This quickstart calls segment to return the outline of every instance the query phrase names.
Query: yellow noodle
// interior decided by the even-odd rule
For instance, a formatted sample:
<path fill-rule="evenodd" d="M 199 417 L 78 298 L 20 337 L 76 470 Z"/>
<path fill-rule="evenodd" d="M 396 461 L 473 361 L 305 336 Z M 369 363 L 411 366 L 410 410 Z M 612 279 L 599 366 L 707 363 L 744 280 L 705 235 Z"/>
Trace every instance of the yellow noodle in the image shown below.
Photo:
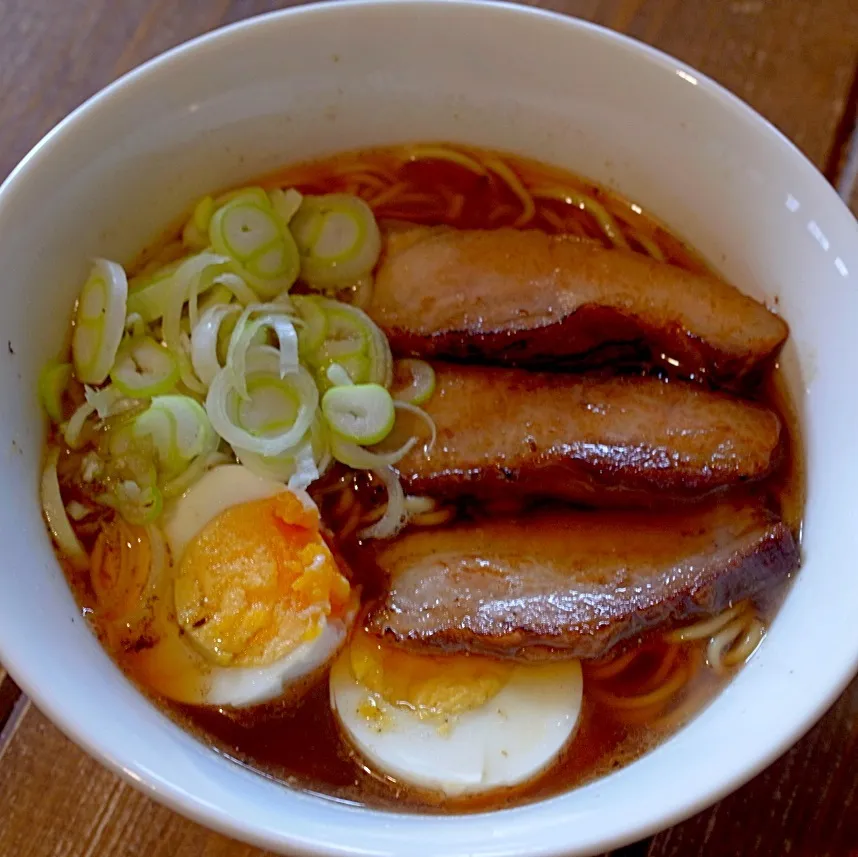
<path fill-rule="evenodd" d="M 462 167 L 480 176 L 484 176 L 486 172 L 485 168 L 476 160 L 470 156 L 454 149 L 441 146 L 422 146 L 420 147 L 413 147 L 406 150 L 406 158 L 411 161 L 432 160 L 438 160 L 450 162 Z"/>
<path fill-rule="evenodd" d="M 596 221 L 602 231 L 613 246 L 629 250 L 629 245 L 622 232 L 622 228 L 604 206 L 592 197 L 570 189 L 546 187 L 541 187 L 533 189 L 533 196 L 537 199 L 541 198 L 558 200 L 574 206 L 590 214 Z"/>
<path fill-rule="evenodd" d="M 740 618 L 728 624 L 711 637 L 707 647 L 707 661 L 710 667 L 717 673 L 723 673 L 727 668 L 724 662 L 724 655 L 732 646 L 742 633 L 745 626 L 744 620 Z"/>
<path fill-rule="evenodd" d="M 370 173 L 362 172 L 352 174 L 348 174 L 349 181 L 355 185 L 366 185 L 372 188 L 380 191 L 389 186 L 388 181 Z"/>
<path fill-rule="evenodd" d="M 634 649 L 612 658 L 609 660 L 603 660 L 586 664 L 585 665 L 587 676 L 595 680 L 604 680 L 618 675 L 626 669 L 639 654 L 639 650 Z"/>
<path fill-rule="evenodd" d="M 686 642 L 710 637 L 721 629 L 748 607 L 747 602 L 741 602 L 715 616 L 664 634 L 664 639 L 671 643 Z"/>
<path fill-rule="evenodd" d="M 765 635 L 765 626 L 758 618 L 753 617 L 744 630 L 741 641 L 733 646 L 723 657 L 723 663 L 728 667 L 732 667 L 744 662 L 753 654 Z"/>
<path fill-rule="evenodd" d="M 646 693 L 626 696 L 622 695 L 596 687 L 591 688 L 590 692 L 596 700 L 604 705 L 616 710 L 623 711 L 638 710 L 657 706 L 666 703 L 685 683 L 688 677 L 687 670 L 682 664 L 666 682 L 656 689 Z"/>
<path fill-rule="evenodd" d="M 490 223 L 494 223 L 502 219 L 515 213 L 515 210 L 513 206 L 504 204 L 499 206 L 491 211 L 488 215 L 488 219 Z"/>
<path fill-rule="evenodd" d="M 459 193 L 452 194 L 446 216 L 448 220 L 456 220 L 461 216 L 465 202 L 465 196 Z"/>
<path fill-rule="evenodd" d="M 337 534 L 341 540 L 346 540 L 354 533 L 361 522 L 361 508 L 359 504 L 355 503 L 351 507 L 349 515 L 343 523 L 338 529 Z"/>
<path fill-rule="evenodd" d="M 670 646 L 658 667 L 649 678 L 636 689 L 636 694 L 641 694 L 646 693 L 659 687 L 667 678 L 673 668 L 679 653 L 679 647 L 675 646 Z"/>
<path fill-rule="evenodd" d="M 631 227 L 626 227 L 631 236 L 643 247 L 650 256 L 660 262 L 664 262 L 665 258 L 664 254 L 655 241 Z"/>
<path fill-rule="evenodd" d="M 439 509 L 435 511 L 418 514 L 410 518 L 409 522 L 415 526 L 426 527 L 437 526 L 446 523 L 454 517 L 456 510 L 451 507 Z"/>
<path fill-rule="evenodd" d="M 390 202 L 403 193 L 409 187 L 406 182 L 399 182 L 383 190 L 371 199 L 369 203 L 372 208 L 380 207 Z"/>
<path fill-rule="evenodd" d="M 332 515 L 337 518 L 347 515 L 351 512 L 357 501 L 353 489 L 350 487 L 341 492 L 338 497 L 335 505 L 332 511 Z"/>
<path fill-rule="evenodd" d="M 567 231 L 566 224 L 560 216 L 550 209 L 545 208 L 540 211 L 541 216 L 553 227 L 560 233 L 566 233 Z"/>
<path fill-rule="evenodd" d="M 369 525 L 374 523 L 381 519 L 385 513 L 386 509 L 386 504 L 380 504 L 362 515 L 359 522 L 363 525 Z"/>
<path fill-rule="evenodd" d="M 535 213 L 535 204 L 532 196 L 515 173 L 508 165 L 498 158 L 491 158 L 486 160 L 486 167 L 503 180 L 522 203 L 523 210 L 514 224 L 517 228 L 523 226 L 531 221 Z"/>

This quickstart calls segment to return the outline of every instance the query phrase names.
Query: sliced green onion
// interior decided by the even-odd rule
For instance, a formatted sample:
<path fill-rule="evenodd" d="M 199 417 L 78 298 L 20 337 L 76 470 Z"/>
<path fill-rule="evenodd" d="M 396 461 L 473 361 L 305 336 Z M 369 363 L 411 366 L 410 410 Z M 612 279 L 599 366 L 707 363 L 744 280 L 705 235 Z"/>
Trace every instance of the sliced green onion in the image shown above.
<path fill-rule="evenodd" d="M 407 495 L 405 498 L 405 507 L 409 517 L 427 514 L 435 511 L 438 505 L 435 499 L 429 496 L 417 495 Z"/>
<path fill-rule="evenodd" d="M 315 354 L 324 342 L 328 332 L 328 317 L 316 298 L 300 295 L 293 295 L 292 302 L 303 322 L 298 331 L 300 353 L 306 357 Z"/>
<path fill-rule="evenodd" d="M 150 407 L 133 421 L 132 433 L 135 438 L 150 437 L 157 454 L 159 472 L 167 478 L 174 476 L 186 468 L 191 461 L 198 456 L 211 453 L 217 448 L 218 438 L 203 407 L 195 400 L 188 396 L 176 395 L 166 395 L 153 398 Z M 118 449 L 111 450 L 116 454 Z"/>
<path fill-rule="evenodd" d="M 395 410 L 409 412 L 425 423 L 429 431 L 430 436 L 426 446 L 430 449 L 434 446 L 437 436 L 437 430 L 434 421 L 427 412 L 417 406 L 407 402 L 395 401 L 394 406 Z"/>
<path fill-rule="evenodd" d="M 152 523 L 161 514 L 163 507 L 163 495 L 156 485 L 148 485 L 142 489 L 134 480 L 127 480 L 119 483 L 113 489 L 114 499 L 102 498 L 108 505 L 113 505 L 127 522 L 136 525 L 142 526 Z"/>
<path fill-rule="evenodd" d="M 244 306 L 258 301 L 258 297 L 254 291 L 249 287 L 241 277 L 233 273 L 225 273 L 217 276 L 212 283 L 216 286 L 222 286 L 229 290 L 239 303 Z"/>
<path fill-rule="evenodd" d="M 292 488 L 305 489 L 328 469 L 331 461 L 326 434 L 320 420 L 316 417 L 309 431 L 298 445 L 276 456 L 264 456 L 238 448 L 234 448 L 235 455 L 241 463 L 257 475 L 286 483 Z"/>
<path fill-rule="evenodd" d="M 267 379 L 270 386 L 282 388 L 296 395 L 297 411 L 292 425 L 263 437 L 239 424 L 239 408 L 241 400 L 235 385 L 234 375 L 229 366 L 219 371 L 211 383 L 206 400 L 206 409 L 213 426 L 220 436 L 234 447 L 239 448 L 265 456 L 275 456 L 297 445 L 310 427 L 318 406 L 318 389 L 312 377 L 303 366 L 298 366 L 297 371 L 284 377 L 280 374 L 281 358 L 278 350 L 267 346 L 257 346 L 247 350 L 245 384 L 249 391 L 257 379 Z M 271 396 L 271 388 L 266 387 L 266 396 Z"/>
<path fill-rule="evenodd" d="M 241 307 L 237 305 L 218 305 L 212 307 L 203 313 L 197 325 L 193 328 L 191 336 L 191 360 L 194 371 L 203 384 L 208 386 L 222 366 L 219 354 L 220 336 L 227 326 L 227 322 L 231 320 L 234 328 L 236 321 L 242 313 Z"/>
<path fill-rule="evenodd" d="M 263 329 L 270 328 L 277 335 L 279 346 L 280 378 L 297 371 L 300 364 L 298 353 L 298 336 L 291 317 L 286 314 L 285 306 L 282 310 L 271 310 L 270 306 L 263 304 L 254 304 L 245 308 L 238 320 L 232 333 L 225 366 L 233 373 L 235 389 L 243 399 L 248 396 L 245 377 L 246 355 L 254 340 Z M 258 318 L 251 320 L 251 315 L 256 312 L 264 312 Z"/>
<path fill-rule="evenodd" d="M 100 419 L 105 419 L 124 410 L 128 407 L 117 387 L 113 383 L 100 388 L 85 387 L 85 399 L 97 413 Z"/>
<path fill-rule="evenodd" d="M 248 186 L 228 191 L 220 195 L 214 200 L 216 210 L 231 202 L 238 200 L 244 200 L 261 206 L 270 205 L 270 200 L 268 194 L 263 188 L 256 186 Z"/>
<path fill-rule="evenodd" d="M 41 480 L 41 493 L 42 509 L 50 531 L 64 558 L 68 560 L 76 570 L 86 570 L 89 560 L 69 521 L 61 496 L 57 471 L 57 466 L 59 459 L 59 449 L 53 446 L 48 452 Z"/>
<path fill-rule="evenodd" d="M 78 407 L 63 428 L 63 435 L 67 446 L 72 449 L 77 449 L 83 446 L 85 440 L 84 431 L 87 421 L 94 412 L 103 420 L 134 407 L 138 404 L 133 400 L 124 399 L 119 390 L 113 384 L 97 389 L 85 387 L 85 402 Z"/>
<path fill-rule="evenodd" d="M 408 518 L 405 496 L 398 474 L 389 466 L 373 470 L 373 475 L 377 477 L 384 483 L 387 493 L 387 501 L 384 514 L 377 522 L 359 532 L 358 536 L 363 539 L 382 539 L 391 538 L 397 534 L 407 522 Z"/>
<path fill-rule="evenodd" d="M 249 380 L 246 386 L 246 396 L 241 396 L 237 406 L 237 425 L 258 437 L 275 436 L 293 425 L 300 409 L 300 398 L 294 389 L 281 383 L 281 377 L 262 375 Z"/>
<path fill-rule="evenodd" d="M 77 378 L 84 383 L 99 384 L 105 380 L 114 361 L 124 330 L 128 291 L 127 279 L 124 271 L 120 265 L 103 259 L 97 259 L 81 292 L 77 307 L 72 345 L 73 361 Z"/>
<path fill-rule="evenodd" d="M 324 372 L 330 364 L 335 362 L 343 365 L 355 383 L 375 383 L 388 388 L 392 380 L 393 361 L 387 339 L 366 313 L 356 307 L 326 298 L 315 297 L 306 299 L 314 301 L 327 316 L 328 326 L 325 339 L 315 352 L 306 356 L 308 361 Z"/>
<path fill-rule="evenodd" d="M 346 287 L 371 272 L 378 260 L 381 248 L 381 237 L 374 215 L 368 205 L 358 197 L 346 194 L 331 194 L 322 196 L 306 196 L 290 224 L 301 255 L 301 275 L 311 285 L 326 287 Z"/>
<path fill-rule="evenodd" d="M 184 493 L 208 470 L 221 464 L 231 463 L 232 459 L 222 452 L 215 451 L 208 454 L 203 453 L 197 456 L 185 470 L 177 476 L 165 482 L 161 490 L 162 495 L 164 499 L 170 499 L 179 496 Z"/>
<path fill-rule="evenodd" d="M 215 209 L 215 200 L 210 196 L 206 196 L 197 203 L 182 233 L 182 242 L 190 249 L 196 251 L 205 249 L 208 245 L 208 228 Z"/>
<path fill-rule="evenodd" d="M 355 383 L 349 373 L 342 364 L 337 363 L 333 363 L 327 367 L 326 374 L 328 381 L 335 386 L 349 386 Z"/>
<path fill-rule="evenodd" d="M 414 446 L 419 440 L 415 437 L 409 438 L 402 446 L 395 450 L 387 453 L 371 451 L 340 436 L 331 431 L 330 440 L 331 452 L 334 458 L 349 467 L 361 470 L 373 470 L 394 465 L 404 457 Z"/>
<path fill-rule="evenodd" d="M 229 305 L 232 301 L 234 295 L 232 291 L 228 286 L 217 282 L 218 278 L 215 278 L 214 284 L 205 294 L 204 298 L 198 303 L 198 315 L 200 316 L 213 307 L 218 306 Z"/>
<path fill-rule="evenodd" d="M 95 411 L 95 407 L 88 402 L 84 402 L 75 411 L 63 428 L 63 435 L 66 445 L 71 449 L 78 449 L 83 446 L 84 440 L 83 433 L 87 420 Z"/>
<path fill-rule="evenodd" d="M 430 399 L 434 392 L 436 382 L 434 370 L 430 364 L 421 359 L 399 359 L 394 363 L 393 395 L 397 400 L 417 405 L 422 405 Z"/>
<path fill-rule="evenodd" d="M 206 386 L 195 376 L 190 357 L 190 342 L 183 339 L 182 324 L 182 314 L 185 303 L 190 301 L 196 306 L 196 295 L 215 284 L 215 280 L 220 278 L 229 262 L 228 258 L 211 253 L 201 253 L 184 261 L 172 277 L 173 288 L 164 312 L 162 330 L 165 343 L 178 360 L 181 381 L 191 392 L 205 394 Z"/>
<path fill-rule="evenodd" d="M 146 332 L 146 324 L 141 315 L 135 312 L 129 312 L 126 318 L 124 329 L 126 337 L 136 338 L 144 336 Z"/>
<path fill-rule="evenodd" d="M 302 195 L 296 190 L 292 188 L 285 190 L 278 188 L 269 191 L 268 196 L 274 210 L 282 221 L 284 225 L 288 225 L 300 207 L 303 199 Z"/>
<path fill-rule="evenodd" d="M 68 363 L 62 363 L 51 361 L 45 365 L 39 377 L 38 388 L 41 401 L 46 413 L 55 424 L 59 424 L 63 418 L 63 409 L 62 400 L 72 376 L 73 366 Z"/>
<path fill-rule="evenodd" d="M 137 314 L 147 323 L 152 323 L 163 316 L 174 291 L 173 276 L 181 265 L 181 261 L 176 261 L 165 266 L 147 276 L 133 278 L 129 283 L 129 291 L 127 309 L 129 314 Z"/>
<path fill-rule="evenodd" d="M 131 397 L 147 398 L 164 394 L 173 389 L 178 381 L 180 374 L 178 362 L 168 349 L 150 337 L 144 337 L 127 341 L 121 346 L 111 373 L 111 380 L 123 395 Z"/>
<path fill-rule="evenodd" d="M 297 246 L 288 228 L 276 213 L 267 195 L 260 189 L 262 197 L 247 192 L 236 196 L 215 212 L 210 224 L 209 235 L 212 245 L 216 251 L 230 258 L 234 271 L 252 285 L 263 298 L 270 298 L 289 289 L 297 278 L 300 266 Z"/>
<path fill-rule="evenodd" d="M 362 384 L 356 385 L 334 387 L 326 392 L 322 400 L 322 412 L 331 429 L 346 440 L 362 445 L 369 445 L 380 442 L 388 435 L 395 421 L 395 413 L 393 400 L 385 388 L 375 384 Z"/>

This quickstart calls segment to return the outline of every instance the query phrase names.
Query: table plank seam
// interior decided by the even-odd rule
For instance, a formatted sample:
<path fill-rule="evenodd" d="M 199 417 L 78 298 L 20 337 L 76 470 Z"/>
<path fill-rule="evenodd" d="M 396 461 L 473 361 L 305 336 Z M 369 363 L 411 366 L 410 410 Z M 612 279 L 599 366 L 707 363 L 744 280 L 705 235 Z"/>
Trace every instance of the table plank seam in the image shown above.
<path fill-rule="evenodd" d="M 12 743 L 14 737 L 27 712 L 30 707 L 30 701 L 28 697 L 19 691 L 19 695 L 12 706 L 9 714 L 5 721 L 0 728 L 0 763 L 2 763 L 6 750 Z"/>
<path fill-rule="evenodd" d="M 844 199 L 848 199 L 858 173 L 858 164 L 854 164 L 858 156 L 858 135 L 856 131 L 858 127 L 858 59 L 857 57 L 852 72 L 848 93 L 845 98 L 840 118 L 835 128 L 832 140 L 823 170 L 824 175 L 835 187 Z"/>

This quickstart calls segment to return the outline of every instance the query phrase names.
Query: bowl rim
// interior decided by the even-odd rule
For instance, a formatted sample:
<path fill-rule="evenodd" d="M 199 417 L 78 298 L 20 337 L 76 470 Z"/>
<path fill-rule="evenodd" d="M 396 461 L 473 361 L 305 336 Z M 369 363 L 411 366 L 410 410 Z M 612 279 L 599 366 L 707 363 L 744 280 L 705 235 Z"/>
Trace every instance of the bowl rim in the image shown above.
<path fill-rule="evenodd" d="M 135 67 L 89 97 L 41 138 L 0 184 L 0 207 L 7 204 L 27 172 L 34 170 L 70 135 L 100 111 L 109 111 L 117 101 L 134 96 L 135 88 L 149 85 L 158 74 L 164 76 L 193 53 L 218 50 L 222 44 L 276 21 L 298 17 L 337 15 L 342 9 L 397 7 L 448 8 L 551 21 L 554 26 L 580 32 L 632 53 L 652 65 L 693 74 L 699 92 L 787 151 L 796 168 L 819 186 L 822 182 L 851 220 L 851 211 L 818 169 L 786 135 L 737 96 L 691 66 L 639 40 L 574 16 L 502 0 L 326 0 L 264 13 L 217 28 L 175 46 Z M 135 751 L 113 752 L 103 747 L 97 724 L 73 717 L 36 677 L 11 659 L 3 664 L 25 694 L 66 735 L 100 763 L 155 801 L 219 833 L 265 848 L 288 849 L 292 855 L 349 855 L 382 853 L 359 846 L 343 846 L 324 841 L 322 833 L 312 839 L 300 838 L 284 827 L 270 832 L 234 815 L 222 815 L 215 806 L 186 791 L 135 759 Z M 850 661 L 844 657 L 836 681 L 781 733 L 742 767 L 688 794 L 669 808 L 650 813 L 647 818 L 633 823 L 619 821 L 612 830 L 590 836 L 587 842 L 571 845 L 555 841 L 535 845 L 529 852 L 536 857 L 562 857 L 615 848 L 667 828 L 710 806 L 751 779 L 801 738 L 836 700 L 858 669 L 858 651 Z M 381 818 L 422 820 L 440 828 L 485 823 L 489 818 L 494 824 L 521 812 L 525 807 L 455 816 L 431 816 L 343 806 L 344 813 L 373 813 Z M 477 853 L 502 857 L 515 854 L 506 843 L 494 844 Z M 575 790 L 548 800 L 568 798 Z M 3 630 L 0 626 L 0 655 L 3 649 Z M 312 800 L 330 802 L 328 798 L 311 796 Z M 858 239 L 858 221 L 854 221 L 856 243 Z"/>

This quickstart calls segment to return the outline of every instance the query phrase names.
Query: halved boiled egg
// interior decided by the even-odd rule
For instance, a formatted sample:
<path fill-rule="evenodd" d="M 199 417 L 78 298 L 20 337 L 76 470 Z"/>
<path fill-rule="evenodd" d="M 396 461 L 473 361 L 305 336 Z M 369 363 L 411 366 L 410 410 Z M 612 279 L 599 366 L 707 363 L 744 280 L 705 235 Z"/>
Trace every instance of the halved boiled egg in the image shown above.
<path fill-rule="evenodd" d="M 166 514 L 164 530 L 173 558 L 172 580 L 156 608 L 152 632 L 153 645 L 135 654 L 132 669 L 142 682 L 172 699 L 184 702 L 240 707 L 261 703 L 280 696 L 291 684 L 314 673 L 332 658 L 344 640 L 356 601 L 321 534 L 318 510 L 306 494 L 289 490 L 281 483 L 258 477 L 240 465 L 224 465 L 207 472 Z"/>
<path fill-rule="evenodd" d="M 331 703 L 344 733 L 371 765 L 403 782 L 457 796 L 523 783 L 539 774 L 552 763 L 572 737 L 579 717 L 582 697 L 582 675 L 578 660 L 538 665 L 507 663 L 484 657 L 466 655 L 432 656 L 402 651 L 357 629 L 330 671 Z"/>

